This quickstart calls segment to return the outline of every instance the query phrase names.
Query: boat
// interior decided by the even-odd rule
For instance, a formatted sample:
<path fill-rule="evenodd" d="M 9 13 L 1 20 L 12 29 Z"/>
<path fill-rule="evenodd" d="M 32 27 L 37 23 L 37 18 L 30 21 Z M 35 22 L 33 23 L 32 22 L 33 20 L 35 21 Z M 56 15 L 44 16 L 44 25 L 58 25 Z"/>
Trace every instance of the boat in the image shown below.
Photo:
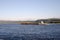
<path fill-rule="evenodd" d="M 51 25 L 48 23 L 44 23 L 42 20 L 41 22 L 37 24 L 42 25 Z"/>

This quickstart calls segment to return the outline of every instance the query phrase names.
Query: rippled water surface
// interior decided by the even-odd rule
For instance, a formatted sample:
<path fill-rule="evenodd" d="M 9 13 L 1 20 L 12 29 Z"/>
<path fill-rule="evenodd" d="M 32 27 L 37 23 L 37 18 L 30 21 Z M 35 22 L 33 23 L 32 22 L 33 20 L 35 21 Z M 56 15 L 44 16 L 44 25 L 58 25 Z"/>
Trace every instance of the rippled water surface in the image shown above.
<path fill-rule="evenodd" d="M 14 24 L 0 24 L 0 40 L 60 40 L 60 24 L 56 24 L 44 25 L 26 25 Z"/>

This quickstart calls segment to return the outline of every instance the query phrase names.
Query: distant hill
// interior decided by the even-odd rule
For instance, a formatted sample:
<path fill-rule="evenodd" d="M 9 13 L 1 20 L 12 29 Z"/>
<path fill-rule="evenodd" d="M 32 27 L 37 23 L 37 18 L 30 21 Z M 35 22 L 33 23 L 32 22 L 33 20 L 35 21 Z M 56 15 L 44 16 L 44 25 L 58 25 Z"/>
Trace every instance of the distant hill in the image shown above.
<path fill-rule="evenodd" d="M 36 22 L 36 24 L 41 23 L 42 20 L 44 23 L 60 23 L 60 18 L 51 18 L 47 19 L 40 19 L 32 21 L 6 21 L 2 20 L 4 21 L 0 20 L 0 24 L 16 24 L 27 23 L 35 24 Z"/>
<path fill-rule="evenodd" d="M 60 19 L 58 18 L 51 18 L 47 19 L 40 19 L 36 20 L 36 22 L 40 22 L 43 21 L 45 23 L 60 23 Z"/>

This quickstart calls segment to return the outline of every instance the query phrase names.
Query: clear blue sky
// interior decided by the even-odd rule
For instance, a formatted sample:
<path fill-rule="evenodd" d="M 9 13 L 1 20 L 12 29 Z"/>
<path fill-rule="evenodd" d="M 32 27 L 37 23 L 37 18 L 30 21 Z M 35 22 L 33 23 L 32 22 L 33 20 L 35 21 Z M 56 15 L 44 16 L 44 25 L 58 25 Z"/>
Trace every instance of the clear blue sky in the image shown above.
<path fill-rule="evenodd" d="M 22 20 L 20 19 L 24 20 L 28 20 L 26 19 L 30 20 L 35 19 L 48 18 L 60 18 L 60 0 L 0 0 L 0 20 Z"/>

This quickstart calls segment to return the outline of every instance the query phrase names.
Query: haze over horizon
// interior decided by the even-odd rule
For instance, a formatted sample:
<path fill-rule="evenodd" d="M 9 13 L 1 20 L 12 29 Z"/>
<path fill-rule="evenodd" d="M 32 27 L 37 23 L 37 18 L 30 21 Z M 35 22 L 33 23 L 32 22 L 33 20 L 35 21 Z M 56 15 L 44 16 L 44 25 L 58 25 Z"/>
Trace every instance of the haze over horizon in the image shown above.
<path fill-rule="evenodd" d="M 0 20 L 31 20 L 42 19 L 45 18 L 43 19 L 50 18 L 60 18 L 60 0 L 0 0 Z"/>

